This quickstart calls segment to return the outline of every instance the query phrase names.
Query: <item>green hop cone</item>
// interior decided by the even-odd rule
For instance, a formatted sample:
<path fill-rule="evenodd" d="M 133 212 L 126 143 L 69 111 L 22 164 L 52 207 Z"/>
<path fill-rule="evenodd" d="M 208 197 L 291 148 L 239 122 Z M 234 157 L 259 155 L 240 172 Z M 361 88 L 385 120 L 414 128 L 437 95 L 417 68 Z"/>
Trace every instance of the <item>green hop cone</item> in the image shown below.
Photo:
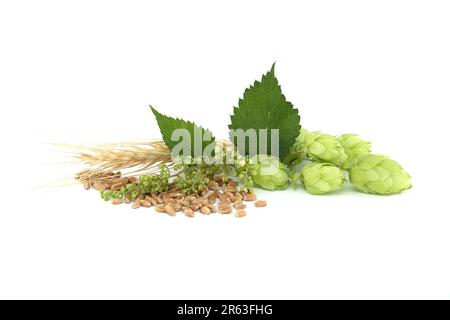
<path fill-rule="evenodd" d="M 353 166 L 358 162 L 358 158 L 371 152 L 371 143 L 362 139 L 356 134 L 342 134 L 338 139 L 339 142 L 344 149 L 347 156 L 347 160 L 343 161 L 342 168 L 347 169 L 351 168 Z"/>
<path fill-rule="evenodd" d="M 290 166 L 294 166 L 300 163 L 304 160 L 308 158 L 306 151 L 306 138 L 308 134 L 307 130 L 301 127 L 301 131 L 294 144 L 289 150 L 288 154 L 284 157 L 283 162 L 288 165 Z"/>
<path fill-rule="evenodd" d="M 255 185 L 264 189 L 271 190 L 279 190 L 286 189 L 289 185 L 289 177 L 288 177 L 286 165 L 281 162 L 277 157 L 266 155 L 259 155 L 252 159 L 255 163 L 253 175 L 253 181 Z"/>
<path fill-rule="evenodd" d="M 344 184 L 345 180 L 344 172 L 340 168 L 329 163 L 311 163 L 303 167 L 300 173 L 300 177 L 307 191 L 311 194 L 320 195 L 328 193 L 342 189 Z"/>
<path fill-rule="evenodd" d="M 344 149 L 336 137 L 331 135 L 318 132 L 312 132 L 307 135 L 305 142 L 306 144 L 307 152 L 308 156 L 314 160 L 320 162 L 325 162 L 333 164 L 337 166 L 341 166 L 347 160 L 347 156 Z"/>
<path fill-rule="evenodd" d="M 400 193 L 401 192 L 412 187 L 410 180 L 411 178 L 407 172 L 395 161 L 384 155 L 378 155 L 370 154 L 359 158 L 358 163 L 349 170 L 349 175 L 350 181 L 355 188 L 361 192 L 384 195 Z"/>

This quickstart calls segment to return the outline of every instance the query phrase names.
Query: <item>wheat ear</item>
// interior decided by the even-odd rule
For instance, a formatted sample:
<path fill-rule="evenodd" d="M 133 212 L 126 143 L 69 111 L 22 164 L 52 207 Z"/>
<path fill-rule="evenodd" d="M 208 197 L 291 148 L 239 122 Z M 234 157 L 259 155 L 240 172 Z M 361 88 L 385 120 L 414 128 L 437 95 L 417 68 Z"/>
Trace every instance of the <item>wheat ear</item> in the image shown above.
<path fill-rule="evenodd" d="M 77 162 L 86 166 L 87 168 L 75 176 L 79 180 L 84 180 L 88 177 L 94 177 L 108 171 L 121 171 L 121 175 L 141 175 L 145 173 L 153 173 L 159 171 L 159 165 L 164 164 L 172 167 L 173 163 L 169 149 L 162 140 L 152 140 L 154 141 L 134 142 L 124 142 L 103 144 L 91 145 L 68 145 L 70 144 L 58 145 L 68 148 L 70 154 Z M 219 140 L 218 143 L 224 146 L 231 146 L 230 142 L 226 140 Z"/>
<path fill-rule="evenodd" d="M 94 145 L 73 145 L 65 144 L 60 146 L 68 148 L 69 155 L 75 159 L 77 163 L 83 164 L 87 167 L 86 171 L 96 172 L 107 171 L 129 171 L 123 174 L 133 175 L 148 172 L 157 171 L 160 164 L 172 165 L 172 161 L 170 151 L 163 141 L 155 140 L 156 141 L 136 142 L 127 142 L 113 143 Z"/>

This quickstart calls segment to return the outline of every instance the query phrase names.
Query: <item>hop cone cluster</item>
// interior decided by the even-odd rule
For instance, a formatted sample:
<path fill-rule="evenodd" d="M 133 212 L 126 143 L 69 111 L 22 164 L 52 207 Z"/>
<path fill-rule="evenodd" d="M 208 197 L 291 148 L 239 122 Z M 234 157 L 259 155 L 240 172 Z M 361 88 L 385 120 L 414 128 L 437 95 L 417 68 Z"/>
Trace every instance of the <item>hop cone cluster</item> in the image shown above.
<path fill-rule="evenodd" d="M 383 195 L 400 193 L 401 192 L 412 187 L 409 174 L 395 161 L 386 156 L 370 154 L 360 158 L 355 166 L 352 167 L 349 171 L 349 175 L 350 181 L 355 188 L 362 192 Z"/>
<path fill-rule="evenodd" d="M 312 194 L 319 195 L 328 193 L 342 189 L 345 181 L 345 177 L 343 171 L 339 168 L 331 164 L 327 163 L 311 163 L 302 168 L 300 174 L 300 178 L 307 191 Z"/>
<path fill-rule="evenodd" d="M 290 177 L 295 186 L 301 180 L 307 191 L 313 194 L 323 194 L 341 189 L 345 180 L 342 169 L 349 171 L 350 181 L 357 190 L 368 193 L 385 195 L 399 193 L 407 189 L 411 188 L 410 177 L 397 162 L 385 156 L 371 154 L 371 142 L 361 139 L 357 134 L 344 134 L 338 137 L 318 132 L 309 132 L 302 128 L 301 132 L 286 158 L 282 161 L 292 167 L 304 160 L 310 160 L 314 162 L 306 165 L 301 172 L 293 172 Z"/>

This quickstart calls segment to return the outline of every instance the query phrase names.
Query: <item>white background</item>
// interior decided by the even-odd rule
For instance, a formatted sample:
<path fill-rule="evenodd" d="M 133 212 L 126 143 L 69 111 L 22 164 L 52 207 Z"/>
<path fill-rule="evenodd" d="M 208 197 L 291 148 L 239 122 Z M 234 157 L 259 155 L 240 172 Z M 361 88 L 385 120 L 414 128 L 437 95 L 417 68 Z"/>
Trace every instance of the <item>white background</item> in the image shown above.
<path fill-rule="evenodd" d="M 309 298 L 388 298 L 450 298 L 450 252 L 448 111 L 450 106 L 450 3 L 441 1 L 190 1 L 1 1 L 0 6 L 0 84 L 1 130 L 0 298 L 210 298 Z M 213 130 L 217 137 L 226 137 L 229 115 L 246 87 L 268 70 L 276 60 L 276 74 L 288 99 L 300 110 L 303 127 L 335 134 L 354 132 L 373 142 L 374 152 L 387 154 L 399 161 L 412 176 L 414 188 L 398 196 L 378 197 L 354 192 L 351 187 L 333 196 L 311 196 L 303 190 L 257 194 L 270 205 L 265 209 L 251 210 L 245 219 L 222 215 L 172 218 L 149 210 L 132 210 L 127 206 L 113 206 L 100 200 L 96 192 L 87 192 L 78 186 L 47 191 L 35 187 L 42 182 L 74 173 L 75 167 L 59 165 L 60 155 L 48 142 L 86 143 L 159 138 L 159 132 L 148 105 L 155 105 L 161 112 L 192 120 Z"/>

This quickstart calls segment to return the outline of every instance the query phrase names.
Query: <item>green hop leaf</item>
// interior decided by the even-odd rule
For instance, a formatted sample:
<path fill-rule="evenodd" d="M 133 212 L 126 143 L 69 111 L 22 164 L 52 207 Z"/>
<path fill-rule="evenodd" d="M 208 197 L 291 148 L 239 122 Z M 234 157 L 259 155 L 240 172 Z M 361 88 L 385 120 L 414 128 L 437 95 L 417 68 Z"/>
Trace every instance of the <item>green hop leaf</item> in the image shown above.
<path fill-rule="evenodd" d="M 307 191 L 312 194 L 316 195 L 320 195 L 336 191 L 342 189 L 345 181 L 346 180 L 344 174 L 343 170 L 329 163 L 316 163 L 312 162 L 303 167 L 300 173 L 300 177 Z"/>
<path fill-rule="evenodd" d="M 181 141 L 179 141 L 172 139 L 172 133 L 178 129 L 185 129 L 189 133 L 191 142 L 190 154 L 182 154 L 179 156 L 197 158 L 203 155 L 203 153 L 206 149 L 214 151 L 215 143 L 215 138 L 209 130 L 206 130 L 192 122 L 166 116 L 160 113 L 154 108 L 150 106 L 153 113 L 154 114 L 161 132 L 163 140 L 167 147 L 171 150 Z M 201 155 L 198 154 L 200 151 Z"/>
<path fill-rule="evenodd" d="M 288 188 L 289 184 L 289 177 L 287 173 L 286 165 L 281 162 L 277 157 L 266 155 L 258 155 L 250 160 L 255 163 L 255 168 L 252 177 L 255 185 L 264 189 L 271 190 L 280 190 Z"/>
<path fill-rule="evenodd" d="M 360 157 L 356 165 L 349 170 L 349 175 L 350 181 L 355 188 L 361 192 L 384 195 L 400 193 L 401 192 L 412 187 L 410 180 L 411 178 L 407 172 L 395 161 L 384 155 L 378 155 L 371 154 Z"/>
<path fill-rule="evenodd" d="M 306 144 L 306 137 L 308 136 L 308 132 L 305 128 L 301 128 L 300 133 L 297 137 L 294 144 L 289 150 L 288 154 L 284 157 L 283 162 L 288 165 L 292 167 L 300 163 L 308 158 Z"/>
<path fill-rule="evenodd" d="M 267 129 L 267 147 L 264 153 L 271 154 L 271 129 L 279 129 L 279 155 L 282 159 L 294 143 L 300 131 L 300 117 L 297 109 L 293 107 L 292 103 L 286 100 L 285 96 L 283 95 L 274 71 L 275 64 L 273 64 L 271 70 L 263 76 L 261 81 L 255 81 L 253 85 L 246 89 L 244 93 L 243 98 L 239 100 L 239 106 L 234 108 L 234 113 L 231 117 L 231 123 L 228 127 L 235 130 L 240 129 L 245 131 L 249 129 Z M 234 136 L 230 134 L 230 138 L 234 144 L 240 148 L 239 152 L 243 155 L 255 156 L 250 153 L 249 143 L 246 141 L 245 148 L 237 145 L 237 140 Z M 257 133 L 258 147 L 257 153 L 262 153 L 260 147 L 261 139 Z"/>
<path fill-rule="evenodd" d="M 355 165 L 358 161 L 358 158 L 371 152 L 371 143 L 362 139 L 356 134 L 342 134 L 338 139 L 348 157 L 346 161 L 342 165 L 343 169 L 348 169 Z"/>
<path fill-rule="evenodd" d="M 331 135 L 318 132 L 312 132 L 307 134 L 305 144 L 306 142 L 307 153 L 309 157 L 316 161 L 321 162 L 327 162 L 333 164 L 337 166 L 341 166 L 347 160 L 347 156 L 344 149 L 341 145 L 336 137 Z"/>

